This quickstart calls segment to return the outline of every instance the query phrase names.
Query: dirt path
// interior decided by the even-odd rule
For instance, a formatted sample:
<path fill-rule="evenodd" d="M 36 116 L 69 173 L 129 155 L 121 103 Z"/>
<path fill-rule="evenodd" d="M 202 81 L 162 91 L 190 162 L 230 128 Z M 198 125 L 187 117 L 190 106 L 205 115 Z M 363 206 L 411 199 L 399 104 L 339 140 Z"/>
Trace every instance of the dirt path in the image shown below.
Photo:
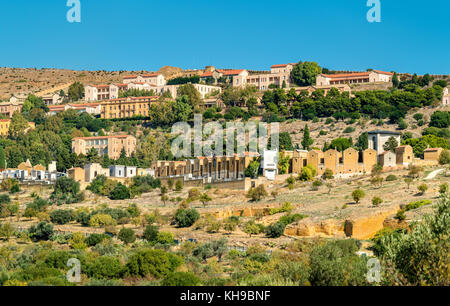
<path fill-rule="evenodd" d="M 446 169 L 440 169 L 436 170 L 430 173 L 425 179 L 426 180 L 430 180 L 434 179 L 437 175 L 445 170 Z"/>

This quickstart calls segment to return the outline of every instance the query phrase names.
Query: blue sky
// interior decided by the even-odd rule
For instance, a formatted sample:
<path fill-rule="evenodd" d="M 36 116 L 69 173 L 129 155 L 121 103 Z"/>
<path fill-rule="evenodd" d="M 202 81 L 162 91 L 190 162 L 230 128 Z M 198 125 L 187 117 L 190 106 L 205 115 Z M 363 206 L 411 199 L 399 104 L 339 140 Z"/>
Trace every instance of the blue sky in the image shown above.
<path fill-rule="evenodd" d="M 0 0 L 0 67 L 64 68 L 82 70 L 158 70 L 163 64 L 185 68 L 201 68 L 208 64 L 223 68 L 267 69 L 273 64 L 302 61 L 317 61 L 321 66 L 333 69 L 364 70 L 371 68 L 390 71 L 442 74 L 450 74 L 450 0 L 381 0 L 381 23 L 369 23 L 366 19 L 368 8 L 365 0 L 225 0 L 82 0 L 81 23 L 69 23 L 66 19 L 66 0 Z"/>

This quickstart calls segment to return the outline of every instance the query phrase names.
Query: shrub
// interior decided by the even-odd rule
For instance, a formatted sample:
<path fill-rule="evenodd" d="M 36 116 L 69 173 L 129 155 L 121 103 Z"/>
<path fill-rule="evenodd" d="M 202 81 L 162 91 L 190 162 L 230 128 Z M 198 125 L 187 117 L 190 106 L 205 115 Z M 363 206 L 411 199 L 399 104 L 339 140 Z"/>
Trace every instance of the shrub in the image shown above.
<path fill-rule="evenodd" d="M 166 276 L 161 283 L 162 286 L 198 286 L 201 282 L 199 278 L 192 273 L 190 272 L 175 272 Z"/>
<path fill-rule="evenodd" d="M 52 224 L 45 222 L 41 222 L 36 226 L 34 226 L 34 225 L 30 227 L 29 232 L 30 236 L 36 239 L 37 240 L 49 240 L 51 236 L 52 236 L 54 232 Z"/>
<path fill-rule="evenodd" d="M 145 229 L 143 233 L 143 238 L 148 241 L 151 242 L 156 240 L 159 231 L 157 226 L 149 225 L 145 228 Z"/>
<path fill-rule="evenodd" d="M 6 194 L 2 194 L 1 196 L 0 194 L 0 204 L 6 204 L 11 202 L 11 201 L 10 197 Z"/>
<path fill-rule="evenodd" d="M 430 200 L 422 200 L 420 201 L 412 202 L 406 205 L 404 209 L 404 211 L 408 211 L 419 208 L 426 205 L 429 205 L 433 202 Z"/>
<path fill-rule="evenodd" d="M 177 180 L 175 184 L 175 189 L 176 191 L 180 191 L 183 190 L 183 184 L 182 180 Z"/>
<path fill-rule="evenodd" d="M 448 192 L 449 188 L 448 183 L 442 183 L 439 187 L 439 193 L 442 194 L 446 194 Z"/>
<path fill-rule="evenodd" d="M 262 233 L 265 229 L 263 225 L 257 224 L 253 221 L 249 221 L 245 226 L 244 228 L 244 232 L 248 234 L 249 234 L 250 238 L 252 235 L 256 235 Z"/>
<path fill-rule="evenodd" d="M 317 171 L 314 166 L 310 165 L 306 165 L 308 166 L 303 167 L 300 174 L 298 179 L 302 181 L 312 181 L 315 176 L 317 175 Z"/>
<path fill-rule="evenodd" d="M 372 205 L 375 206 L 379 206 L 383 201 L 380 197 L 373 197 L 372 201 Z"/>
<path fill-rule="evenodd" d="M 97 245 L 101 243 L 106 239 L 109 239 L 109 236 L 104 234 L 100 234 L 94 233 L 92 234 L 90 234 L 86 239 L 86 244 L 90 247 L 96 246 Z"/>
<path fill-rule="evenodd" d="M 172 233 L 168 232 L 158 232 L 156 239 L 156 242 L 162 244 L 169 245 L 174 243 L 174 237 Z"/>
<path fill-rule="evenodd" d="M 323 185 L 323 182 L 319 180 L 315 180 L 312 185 L 312 186 L 311 190 L 316 191 Z"/>
<path fill-rule="evenodd" d="M 86 248 L 87 246 L 86 241 L 86 237 L 83 233 L 79 232 L 75 232 L 77 233 L 73 233 L 71 238 L 69 241 L 70 246 L 74 249 L 82 250 Z"/>
<path fill-rule="evenodd" d="M 126 228 L 122 228 L 119 232 L 118 237 L 118 239 L 125 243 L 126 244 L 132 243 L 136 241 L 136 237 L 135 232 L 131 229 Z"/>
<path fill-rule="evenodd" d="M 418 186 L 418 189 L 419 191 L 422 195 L 426 193 L 425 192 L 428 190 L 428 185 L 426 184 L 422 184 Z"/>
<path fill-rule="evenodd" d="M 393 181 L 397 180 L 397 177 L 395 175 L 391 174 L 392 175 L 388 175 L 385 180 L 388 181 Z"/>
<path fill-rule="evenodd" d="M 55 210 L 50 213 L 50 219 L 52 223 L 61 225 L 66 224 L 74 220 L 74 214 L 72 210 Z"/>
<path fill-rule="evenodd" d="M 322 176 L 323 179 L 325 180 L 330 179 L 334 179 L 334 175 L 332 170 L 328 168 L 326 168 Z"/>
<path fill-rule="evenodd" d="M 346 133 L 351 133 L 355 131 L 355 128 L 353 127 L 349 127 L 345 128 L 343 132 Z"/>
<path fill-rule="evenodd" d="M 104 227 L 110 225 L 115 225 L 117 224 L 115 220 L 109 215 L 105 214 L 97 214 L 93 216 L 92 216 L 89 221 L 89 226 L 92 227 Z"/>
<path fill-rule="evenodd" d="M 68 268 L 67 265 L 68 260 L 74 256 L 67 251 L 59 250 L 49 252 L 46 256 L 45 255 L 44 262 L 47 267 L 63 270 Z"/>
<path fill-rule="evenodd" d="M 126 264 L 126 269 L 128 274 L 134 276 L 140 276 L 144 277 L 148 275 L 151 275 L 157 278 L 163 277 L 173 272 L 179 266 L 183 263 L 183 260 L 179 257 L 170 253 L 165 252 L 161 250 L 143 249 L 144 250 L 138 250 L 137 252 L 130 256 Z"/>
<path fill-rule="evenodd" d="M 179 227 L 183 228 L 192 226 L 200 217 L 200 215 L 197 210 L 193 209 L 180 209 L 176 211 L 174 218 L 177 225 Z"/>
<path fill-rule="evenodd" d="M 86 270 L 86 273 L 89 277 L 97 279 L 117 279 L 121 278 L 124 272 L 124 267 L 119 258 L 108 256 L 100 256 L 95 259 L 91 264 L 89 264 Z"/>
<path fill-rule="evenodd" d="M 280 222 L 284 224 L 286 226 L 308 217 L 307 215 L 297 214 L 292 214 L 294 215 L 289 214 L 289 215 L 284 216 L 280 218 L 278 222 Z"/>
<path fill-rule="evenodd" d="M 124 185 L 120 183 L 111 191 L 111 192 L 109 195 L 109 199 L 114 200 L 120 200 L 129 199 L 131 198 L 131 194 L 129 188 Z"/>
<path fill-rule="evenodd" d="M 365 197 L 365 192 L 361 189 L 357 189 L 352 192 L 352 197 L 354 201 L 358 204 L 359 203 L 361 199 Z"/>
<path fill-rule="evenodd" d="M 276 222 L 276 223 L 269 225 L 266 229 L 266 233 L 267 237 L 272 238 L 277 238 L 284 234 L 284 231 L 286 226 L 284 223 L 280 222 Z"/>
<path fill-rule="evenodd" d="M 445 165 L 450 164 L 450 151 L 448 150 L 443 150 L 440 155 L 439 158 L 439 162 L 441 165 Z"/>
<path fill-rule="evenodd" d="M 250 189 L 247 194 L 247 197 L 251 199 L 253 201 L 259 201 L 265 197 L 269 196 L 268 195 L 268 194 L 264 186 L 265 185 L 259 185 L 258 187 Z"/>
<path fill-rule="evenodd" d="M 12 194 L 14 194 L 20 192 L 21 189 L 20 188 L 19 184 L 15 184 L 11 187 L 10 192 Z"/>
<path fill-rule="evenodd" d="M 398 220 L 398 221 L 402 221 L 406 219 L 405 211 L 403 210 L 399 210 L 394 218 Z"/>
<path fill-rule="evenodd" d="M 352 240 L 339 241 L 329 242 L 323 245 L 319 245 L 312 250 L 309 256 L 310 260 L 310 275 L 309 279 L 312 286 L 360 286 L 366 284 L 366 280 L 367 268 L 366 259 L 355 254 L 355 253 L 359 248 L 356 241 Z"/>
<path fill-rule="evenodd" d="M 272 208 L 269 210 L 269 214 L 272 215 L 280 213 L 288 212 L 288 213 L 292 211 L 294 208 L 290 202 L 286 202 L 279 208 Z"/>

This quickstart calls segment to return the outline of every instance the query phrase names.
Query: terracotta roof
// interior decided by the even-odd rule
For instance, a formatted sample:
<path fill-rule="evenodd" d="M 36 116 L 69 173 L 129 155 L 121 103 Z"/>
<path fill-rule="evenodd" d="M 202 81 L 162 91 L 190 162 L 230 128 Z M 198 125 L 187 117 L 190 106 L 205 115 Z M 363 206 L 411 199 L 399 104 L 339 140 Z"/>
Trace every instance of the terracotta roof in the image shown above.
<path fill-rule="evenodd" d="M 443 149 L 441 148 L 426 148 L 428 149 L 424 150 L 424 152 L 432 152 L 437 151 Z"/>
<path fill-rule="evenodd" d="M 94 140 L 117 138 L 126 138 L 132 135 L 115 135 L 113 136 L 103 136 L 85 137 L 77 137 L 72 139 L 74 140 L 78 139 L 85 140 Z"/>
<path fill-rule="evenodd" d="M 230 76 L 237 75 L 241 73 L 245 69 L 217 69 L 216 71 L 223 74 L 223 75 Z M 201 77 L 208 77 L 212 76 L 213 72 L 206 72 L 201 75 Z"/>
<path fill-rule="evenodd" d="M 380 74 L 393 75 L 393 73 L 381 71 L 379 70 L 374 70 L 372 71 L 376 72 Z"/>
<path fill-rule="evenodd" d="M 328 78 L 338 78 L 355 77 L 368 77 L 370 73 L 368 72 L 357 72 L 359 73 L 354 73 L 336 74 L 321 74 L 324 76 Z"/>
<path fill-rule="evenodd" d="M 156 77 L 160 75 L 159 73 L 152 73 L 150 74 L 145 74 L 141 76 L 143 77 Z"/>
<path fill-rule="evenodd" d="M 328 78 L 339 78 L 358 77 L 366 77 L 370 75 L 371 71 L 366 71 L 368 72 L 360 72 L 350 73 L 332 74 L 321 74 L 324 76 Z M 393 73 L 381 71 L 379 70 L 374 70 L 372 71 L 381 74 L 389 75 L 393 75 Z"/>
<path fill-rule="evenodd" d="M 136 75 L 127 75 L 129 76 L 124 76 L 123 79 L 131 79 L 139 77 Z"/>
<path fill-rule="evenodd" d="M 294 65 L 296 64 L 289 63 L 287 64 L 282 64 L 272 65 L 271 68 L 280 68 L 285 67 L 289 65 Z"/>

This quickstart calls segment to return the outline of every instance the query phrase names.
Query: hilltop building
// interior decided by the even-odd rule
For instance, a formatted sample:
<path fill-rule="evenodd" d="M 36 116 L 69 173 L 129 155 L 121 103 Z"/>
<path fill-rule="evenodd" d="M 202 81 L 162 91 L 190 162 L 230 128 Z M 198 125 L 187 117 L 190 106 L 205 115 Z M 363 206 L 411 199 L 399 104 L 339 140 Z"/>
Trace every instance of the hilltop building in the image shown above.
<path fill-rule="evenodd" d="M 347 73 L 337 74 L 319 74 L 316 78 L 316 85 L 322 86 L 327 85 L 350 84 L 374 83 L 379 82 L 392 82 L 393 73 L 376 70 L 366 72 Z"/>
<path fill-rule="evenodd" d="M 80 137 L 72 139 L 72 152 L 78 155 L 81 154 L 86 155 L 90 149 L 95 148 L 100 156 L 108 155 L 109 158 L 114 159 L 118 159 L 123 149 L 128 157 L 135 152 L 136 148 L 136 137 L 129 135 L 118 135 L 116 136 L 107 136 L 85 137 Z"/>
<path fill-rule="evenodd" d="M 10 102 L 6 102 L 0 103 L 0 114 L 4 115 L 10 118 L 12 118 L 13 115 L 15 111 L 21 112 L 23 107 L 23 102 L 17 101 L 12 98 L 14 98 L 13 96 L 10 100 Z"/>
<path fill-rule="evenodd" d="M 450 87 L 445 87 L 447 88 L 444 88 L 443 92 L 443 96 L 442 105 L 445 106 L 450 106 Z"/>

